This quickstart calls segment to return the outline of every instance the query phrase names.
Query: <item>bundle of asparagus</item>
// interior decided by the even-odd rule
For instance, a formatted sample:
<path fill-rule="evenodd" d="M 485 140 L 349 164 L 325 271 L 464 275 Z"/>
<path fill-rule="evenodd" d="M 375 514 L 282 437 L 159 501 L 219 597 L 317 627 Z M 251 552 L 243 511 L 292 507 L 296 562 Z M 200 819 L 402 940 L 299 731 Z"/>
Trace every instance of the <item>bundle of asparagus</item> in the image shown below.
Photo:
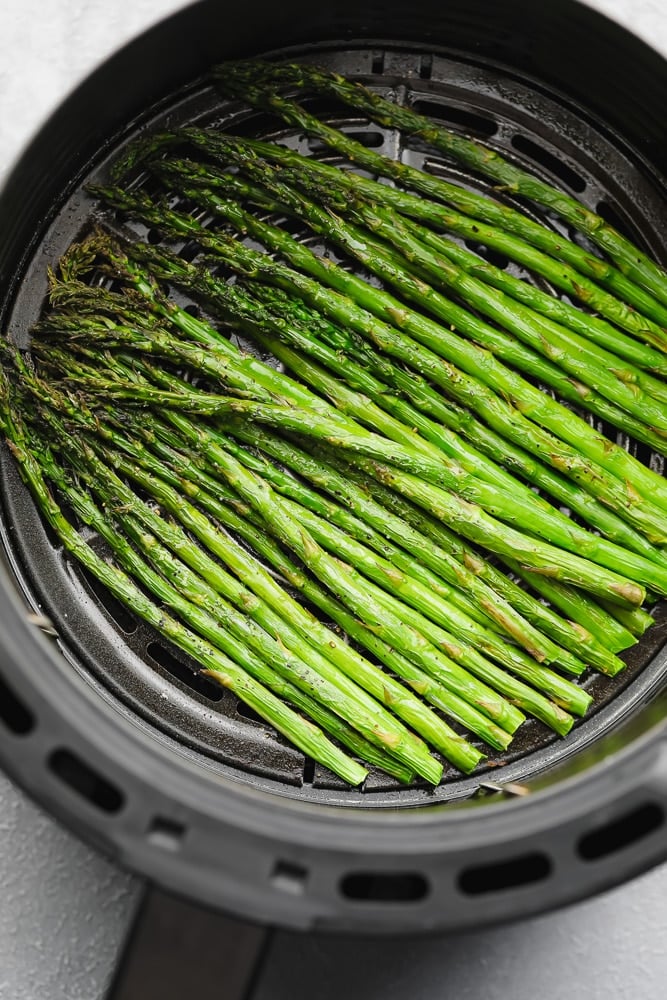
<path fill-rule="evenodd" d="M 351 784 L 363 783 L 369 763 L 402 780 L 441 781 L 444 761 L 468 774 L 492 751 L 504 751 L 527 716 L 564 736 L 592 704 L 579 680 L 589 667 L 613 677 L 625 666 L 620 656 L 653 622 L 643 601 L 667 594 L 667 488 L 662 478 L 578 415 L 589 412 L 664 455 L 667 438 L 667 275 L 593 213 L 482 147 L 344 80 L 308 67 L 253 63 L 222 66 L 213 75 L 225 92 L 278 114 L 353 164 L 399 184 L 394 187 L 272 144 L 193 127 L 143 140 L 118 166 L 116 179 L 151 176 L 152 199 L 131 181 L 95 191 L 105 203 L 163 233 L 163 245 L 120 241 L 102 230 L 70 249 L 51 281 L 51 305 L 33 332 L 30 361 L 8 347 L 0 386 L 0 421 L 25 480 L 63 546 L 118 597 L 300 748 Z M 326 124 L 280 93 L 284 87 L 333 96 L 380 123 L 415 136 L 562 216 L 596 242 L 608 257 L 596 257 L 512 209 L 382 156 Z M 587 305 L 582 310 L 494 267 L 456 241 L 461 236 L 498 249 Z M 365 269 L 363 278 L 290 235 L 293 218 Z M 100 558 L 65 514 L 58 498 L 108 544 L 108 560 Z M 285 366 L 280 372 L 227 338 L 236 330 Z M 205 307 L 210 322 L 165 291 L 165 283 Z"/>

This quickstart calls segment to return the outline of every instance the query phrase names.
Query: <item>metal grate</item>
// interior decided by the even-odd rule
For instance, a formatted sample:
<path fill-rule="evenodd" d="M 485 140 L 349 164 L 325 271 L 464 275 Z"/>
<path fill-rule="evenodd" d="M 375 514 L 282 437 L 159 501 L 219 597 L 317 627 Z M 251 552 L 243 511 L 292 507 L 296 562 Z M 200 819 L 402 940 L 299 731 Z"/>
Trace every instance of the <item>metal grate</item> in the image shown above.
<path fill-rule="evenodd" d="M 533 719 L 524 724 L 507 754 L 493 757 L 471 778 L 463 778 L 450 768 L 436 791 L 417 786 L 404 789 L 379 772 L 372 772 L 363 790 L 351 790 L 327 771 L 301 755 L 229 693 L 196 675 L 196 664 L 166 644 L 65 557 L 41 522 L 11 463 L 3 455 L 1 485 L 4 545 L 31 604 L 48 615 L 55 625 L 61 649 L 74 668 L 163 738 L 187 747 L 203 766 L 221 769 L 243 781 L 307 800 L 363 806 L 416 805 L 465 797 L 482 792 L 479 782 L 496 777 L 501 766 L 503 781 L 522 781 L 588 745 L 657 689 L 662 680 L 649 664 L 667 637 L 667 614 L 658 609 L 659 625 L 625 656 L 629 668 L 613 681 L 591 672 L 581 681 L 594 697 L 597 709 L 562 741 Z M 370 83 L 391 99 L 409 103 L 456 130 L 480 138 L 538 175 L 576 194 L 665 263 L 665 253 L 658 227 L 662 198 L 621 143 L 558 98 L 499 75 L 495 70 L 425 53 L 355 49 L 344 52 L 322 49 L 302 57 Z M 251 112 L 234 102 L 223 102 L 212 88 L 203 85 L 147 116 L 91 169 L 78 189 L 64 202 L 29 270 L 9 321 L 12 335 L 23 346 L 44 302 L 46 264 L 54 264 L 72 240 L 82 237 L 101 215 L 106 223 L 127 230 L 129 223 L 101 211 L 82 189 L 87 182 L 106 182 L 110 165 L 137 134 L 185 124 L 216 125 L 231 132 L 278 140 L 307 155 L 339 163 L 322 145 L 290 130 L 267 114 Z M 374 149 L 526 210 L 526 205 L 492 189 L 488 181 L 460 169 L 414 141 L 403 143 L 397 133 L 318 101 L 309 102 L 317 113 Z M 663 459 L 614 430 L 616 441 L 661 473 L 665 469 Z M 531 209 L 529 214 L 593 250 L 587 242 L 556 219 Z M 480 251 L 488 260 L 520 277 L 532 280 L 523 268 L 490 251 Z M 327 248 L 305 228 L 290 223 L 293 234 L 321 253 Z M 153 231 L 134 223 L 129 227 L 142 238 L 155 239 Z M 598 419 L 587 417 L 599 430 L 608 430 Z M 186 244 L 180 251 L 187 257 L 193 248 Z"/>

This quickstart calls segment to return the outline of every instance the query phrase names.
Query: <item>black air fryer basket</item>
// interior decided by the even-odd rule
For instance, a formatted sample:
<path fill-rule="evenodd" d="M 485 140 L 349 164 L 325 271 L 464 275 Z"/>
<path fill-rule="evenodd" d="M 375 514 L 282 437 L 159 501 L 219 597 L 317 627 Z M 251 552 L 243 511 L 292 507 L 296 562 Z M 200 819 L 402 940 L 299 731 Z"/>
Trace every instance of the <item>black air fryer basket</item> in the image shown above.
<path fill-rule="evenodd" d="M 597 709 L 563 740 L 550 737 L 538 722 L 527 723 L 509 753 L 466 779 L 450 770 L 439 788 L 403 787 L 372 773 L 362 790 L 351 790 L 286 744 L 220 688 L 194 675 L 193 664 L 169 649 L 67 559 L 42 524 L 8 456 L 2 453 L 0 477 L 0 761 L 12 777 L 63 821 L 125 865 L 175 895 L 254 921 L 303 929 L 403 932 L 463 928 L 544 910 L 583 897 L 630 877 L 667 857 L 667 655 L 667 613 L 658 607 L 657 624 L 627 656 L 628 669 L 617 679 L 585 679 Z M 583 5 L 569 1 L 431 0 L 314 4 L 249 0 L 245 4 L 197 3 L 147 32 L 103 65 L 61 106 L 17 163 L 0 198 L 0 293 L 3 327 L 23 347 L 44 302 L 47 269 L 101 212 L 83 186 L 107 177 L 108 165 L 136 135 L 187 122 L 222 123 L 251 136 L 278 135 L 306 153 L 311 148 L 303 137 L 218 95 L 204 74 L 224 58 L 255 55 L 313 61 L 370 84 L 488 143 L 597 210 L 666 264 L 667 146 L 663 114 L 667 101 L 667 64 L 643 43 Z M 319 111 L 372 146 L 448 177 L 462 177 L 460 170 L 416 146 L 400 150 L 395 135 L 334 106 Z M 660 459 L 626 438 L 624 445 L 661 471 Z M 462 178 L 484 191 L 485 181 Z"/>

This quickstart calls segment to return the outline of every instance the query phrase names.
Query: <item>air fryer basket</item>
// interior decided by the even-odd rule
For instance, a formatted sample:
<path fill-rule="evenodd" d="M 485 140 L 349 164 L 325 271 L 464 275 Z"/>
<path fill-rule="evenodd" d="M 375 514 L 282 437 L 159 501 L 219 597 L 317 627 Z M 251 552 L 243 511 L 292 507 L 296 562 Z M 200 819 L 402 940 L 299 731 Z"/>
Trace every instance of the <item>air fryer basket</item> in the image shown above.
<path fill-rule="evenodd" d="M 508 752 L 465 779 L 448 769 L 439 788 L 403 787 L 374 772 L 361 790 L 352 790 L 288 745 L 222 689 L 195 675 L 194 664 L 167 647 L 68 560 L 41 522 L 7 454 L 0 456 L 0 527 L 4 560 L 0 568 L 0 759 L 10 774 L 58 815 L 124 863 L 169 890 L 252 919 L 301 927 L 392 932 L 468 926 L 555 906 L 619 881 L 664 858 L 667 769 L 664 746 L 667 613 L 659 606 L 656 627 L 626 655 L 628 669 L 615 680 L 592 675 L 582 681 L 595 697 L 596 710 L 561 741 L 535 720 L 526 724 Z M 86 196 L 84 184 L 106 178 L 109 165 L 137 134 L 188 122 L 214 123 L 245 134 L 277 137 L 314 156 L 318 147 L 271 118 L 222 100 L 202 75 L 210 65 L 229 56 L 265 54 L 317 62 L 370 84 L 488 142 L 542 176 L 572 191 L 667 264 L 664 236 L 667 151 L 660 120 L 667 68 L 654 52 L 580 4 L 552 0 L 536 18 L 530 2 L 421 2 L 407 11 L 398 2 L 356 8 L 342 4 L 315 13 L 296 3 L 276 9 L 258 2 L 234 11 L 219 3 L 198 3 L 148 32 L 103 66 L 55 113 L 15 169 L 0 200 L 0 274 L 4 328 L 21 345 L 44 304 L 47 267 L 97 220 L 127 226 Z M 318 111 L 375 148 L 484 191 L 489 186 L 414 144 L 402 148 L 395 134 L 320 101 Z M 663 460 L 619 435 L 618 441 L 661 472 Z"/>

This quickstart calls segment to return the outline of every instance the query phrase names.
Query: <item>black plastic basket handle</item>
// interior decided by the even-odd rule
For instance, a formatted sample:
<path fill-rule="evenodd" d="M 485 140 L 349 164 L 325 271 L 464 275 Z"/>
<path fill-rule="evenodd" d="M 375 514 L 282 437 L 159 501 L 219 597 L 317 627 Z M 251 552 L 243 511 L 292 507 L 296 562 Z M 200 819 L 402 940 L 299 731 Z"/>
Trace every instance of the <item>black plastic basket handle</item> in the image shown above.
<path fill-rule="evenodd" d="M 151 886 L 147 888 L 130 931 L 106 1000 L 182 1000 L 187 997 L 195 997 L 199 1000 L 250 1000 L 267 952 L 272 933 L 271 929 L 239 920 L 191 904 Z"/>

